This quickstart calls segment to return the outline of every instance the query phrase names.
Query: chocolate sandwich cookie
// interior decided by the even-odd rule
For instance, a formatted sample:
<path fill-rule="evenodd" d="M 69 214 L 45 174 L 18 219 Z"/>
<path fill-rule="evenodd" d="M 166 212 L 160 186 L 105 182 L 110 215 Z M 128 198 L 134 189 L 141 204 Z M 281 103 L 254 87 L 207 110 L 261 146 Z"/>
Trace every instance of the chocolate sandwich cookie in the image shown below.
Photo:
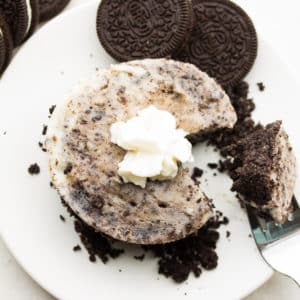
<path fill-rule="evenodd" d="M 57 15 L 69 4 L 70 0 L 39 0 L 39 6 L 40 18 L 40 22 L 44 22 L 49 20 L 56 16 Z"/>
<path fill-rule="evenodd" d="M 32 34 L 38 23 L 38 9 L 37 0 L 0 0 L 0 11 L 2 11 L 5 17 L 6 21 L 10 27 L 13 36 L 14 46 L 18 46 L 27 38 Z"/>
<path fill-rule="evenodd" d="M 191 0 L 170 0 L 166 1 L 156 0 L 117 0 L 113 1 L 107 0 L 102 0 L 98 10 L 97 19 L 97 32 L 102 45 L 111 56 L 120 61 L 126 61 L 135 59 L 150 58 L 159 58 L 169 56 L 180 51 L 190 35 L 193 27 L 193 18 Z"/>
<path fill-rule="evenodd" d="M 0 77 L 3 72 L 7 66 L 11 58 L 13 47 L 13 43 L 11 33 L 2 13 L 0 11 Z"/>
<path fill-rule="evenodd" d="M 194 64 L 214 78 L 224 86 L 231 86 L 236 84 L 245 77 L 253 65 L 257 55 L 257 35 L 253 24 L 249 16 L 238 6 L 232 2 L 227 0 L 193 0 L 193 9 L 195 17 L 195 24 L 190 41 L 179 55 L 173 57 L 177 59 Z"/>

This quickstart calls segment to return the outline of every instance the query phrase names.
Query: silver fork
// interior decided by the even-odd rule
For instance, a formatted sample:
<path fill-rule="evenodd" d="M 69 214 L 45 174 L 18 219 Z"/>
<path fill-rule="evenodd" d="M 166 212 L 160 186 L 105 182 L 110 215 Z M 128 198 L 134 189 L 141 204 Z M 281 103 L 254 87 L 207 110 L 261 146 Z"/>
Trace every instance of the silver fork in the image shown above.
<path fill-rule="evenodd" d="M 266 220 L 260 217 L 254 209 L 246 204 L 246 208 L 252 232 L 259 250 L 265 261 L 275 270 L 291 278 L 300 286 L 300 209 L 297 200 L 293 196 L 293 201 L 294 209 L 286 223 L 282 225 L 277 224 L 273 221 Z"/>

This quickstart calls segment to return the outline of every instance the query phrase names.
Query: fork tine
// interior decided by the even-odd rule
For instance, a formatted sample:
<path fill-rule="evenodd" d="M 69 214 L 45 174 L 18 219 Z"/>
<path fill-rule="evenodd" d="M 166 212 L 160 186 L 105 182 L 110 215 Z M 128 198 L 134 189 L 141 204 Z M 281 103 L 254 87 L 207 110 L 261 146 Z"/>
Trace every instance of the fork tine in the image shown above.
<path fill-rule="evenodd" d="M 300 209 L 295 197 L 293 197 L 293 203 L 294 209 L 291 214 L 291 218 L 284 224 L 278 224 L 271 220 L 266 220 L 258 215 L 257 211 L 253 208 L 246 204 L 246 208 L 250 225 L 255 239 L 257 244 L 259 248 L 263 248 L 265 246 L 281 239 L 285 237 L 295 233 L 295 232 L 300 231 Z"/>
<path fill-rule="evenodd" d="M 265 244 L 268 243 L 268 239 L 269 240 L 265 233 L 266 231 L 266 227 L 264 223 L 259 221 L 257 214 L 254 209 L 254 208 L 247 204 L 246 205 L 246 209 L 249 221 L 253 235 L 258 246 L 260 247 Z"/>

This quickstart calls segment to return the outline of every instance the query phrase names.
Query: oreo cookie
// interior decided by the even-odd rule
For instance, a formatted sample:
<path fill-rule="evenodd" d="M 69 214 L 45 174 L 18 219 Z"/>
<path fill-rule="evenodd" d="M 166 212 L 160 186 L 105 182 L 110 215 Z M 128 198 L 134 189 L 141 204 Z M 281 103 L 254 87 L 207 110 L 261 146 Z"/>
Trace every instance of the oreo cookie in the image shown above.
<path fill-rule="evenodd" d="M 57 15 L 69 4 L 70 0 L 39 0 L 39 6 L 40 18 L 40 22 L 44 22 L 49 20 L 56 16 Z"/>
<path fill-rule="evenodd" d="M 113 57 L 119 61 L 125 61 L 146 58 L 156 58 L 167 57 L 180 51 L 190 35 L 193 27 L 193 18 L 191 0 L 170 0 L 166 1 L 156 0 L 117 0 L 113 1 L 107 0 L 102 0 L 97 13 L 97 31 L 99 39 L 107 52 Z"/>
<path fill-rule="evenodd" d="M 13 47 L 13 43 L 11 34 L 8 26 L 2 13 L 0 11 L 0 77 L 3 72 L 7 66 L 11 58 Z"/>
<path fill-rule="evenodd" d="M 225 87 L 234 85 L 241 81 L 250 70 L 253 65 L 257 55 L 257 37 L 255 28 L 250 18 L 245 11 L 231 1 L 225 0 L 192 0 L 195 20 L 195 25 L 189 42 L 179 54 L 173 57 L 179 60 L 192 63 L 216 79 L 219 83 Z"/>
<path fill-rule="evenodd" d="M 38 5 L 37 0 L 0 0 L 0 10 L 4 15 L 6 21 L 10 27 L 13 36 L 14 46 L 18 46 L 27 38 L 32 34 L 36 27 L 38 23 Z"/>

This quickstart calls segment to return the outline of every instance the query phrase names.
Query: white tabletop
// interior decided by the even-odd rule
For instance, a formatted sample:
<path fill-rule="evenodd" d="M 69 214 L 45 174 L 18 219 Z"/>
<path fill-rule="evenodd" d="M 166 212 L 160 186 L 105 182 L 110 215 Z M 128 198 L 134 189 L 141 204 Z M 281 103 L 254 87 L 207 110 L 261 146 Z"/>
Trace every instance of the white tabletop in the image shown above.
<path fill-rule="evenodd" d="M 259 35 L 266 37 L 295 75 L 298 76 L 297 71 L 300 67 L 300 60 L 299 56 L 300 50 L 300 36 L 299 32 L 300 26 L 300 0 L 287 0 L 283 1 L 275 0 L 247 0 L 236 0 L 249 14 L 253 20 Z M 19 266 L 0 239 L 0 299 L 15 300 L 53 300 L 53 297 L 38 286 Z M 247 298 L 247 300 L 280 300 L 285 299 L 292 300 L 296 300 L 300 299 L 300 290 L 296 284 L 291 280 L 279 274 L 275 274 L 268 282 Z M 68 7 L 68 9 L 86 2 L 91 0 L 73 0 Z M 295 97 L 300 97 L 296 92 Z"/>

